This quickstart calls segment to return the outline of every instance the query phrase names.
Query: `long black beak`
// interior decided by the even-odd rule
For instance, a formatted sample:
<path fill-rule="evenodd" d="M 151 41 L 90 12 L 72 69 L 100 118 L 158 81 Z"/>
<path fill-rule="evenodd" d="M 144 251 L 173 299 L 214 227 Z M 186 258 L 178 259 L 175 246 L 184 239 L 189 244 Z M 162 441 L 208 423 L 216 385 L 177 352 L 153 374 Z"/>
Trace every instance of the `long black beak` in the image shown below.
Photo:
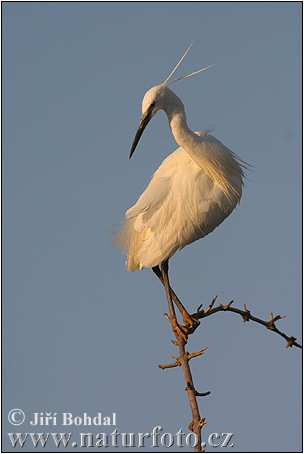
<path fill-rule="evenodd" d="M 153 110 L 155 106 L 155 104 L 151 104 L 151 105 L 141 119 L 134 139 L 131 148 L 130 152 L 129 159 L 131 158 L 140 139 L 146 127 L 153 116 Z"/>

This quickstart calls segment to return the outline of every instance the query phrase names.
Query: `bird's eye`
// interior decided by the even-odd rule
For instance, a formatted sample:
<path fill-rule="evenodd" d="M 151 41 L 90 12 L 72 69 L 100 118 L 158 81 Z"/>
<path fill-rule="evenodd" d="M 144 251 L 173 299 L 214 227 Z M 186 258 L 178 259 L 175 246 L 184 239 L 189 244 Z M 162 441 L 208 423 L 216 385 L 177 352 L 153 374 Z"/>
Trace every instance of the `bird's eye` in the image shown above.
<path fill-rule="evenodd" d="M 153 101 L 150 106 L 151 108 L 155 107 L 156 103 L 157 102 Z"/>

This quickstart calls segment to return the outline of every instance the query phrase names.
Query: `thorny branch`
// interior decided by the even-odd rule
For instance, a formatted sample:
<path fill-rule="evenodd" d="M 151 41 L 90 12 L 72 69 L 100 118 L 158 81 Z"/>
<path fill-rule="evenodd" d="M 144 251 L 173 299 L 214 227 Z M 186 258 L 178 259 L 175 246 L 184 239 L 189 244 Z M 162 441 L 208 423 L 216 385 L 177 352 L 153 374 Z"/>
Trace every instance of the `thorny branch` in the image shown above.
<path fill-rule="evenodd" d="M 197 443 L 195 447 L 195 452 L 201 452 L 200 448 L 202 443 L 201 436 L 201 431 L 202 427 L 206 424 L 205 418 L 201 418 L 197 401 L 197 396 L 205 396 L 211 393 L 210 391 L 203 393 L 197 392 L 194 386 L 193 379 L 189 365 L 189 362 L 191 358 L 202 355 L 208 347 L 203 348 L 199 351 L 192 353 L 188 353 L 185 349 L 185 341 L 180 337 L 178 342 L 179 350 L 179 356 L 172 356 L 176 361 L 170 364 L 159 364 L 159 367 L 162 369 L 170 368 L 178 366 L 182 367 L 186 383 L 186 388 L 184 389 L 188 392 L 188 397 L 192 414 L 192 420 L 188 427 L 197 437 Z"/>
<path fill-rule="evenodd" d="M 196 313 L 192 315 L 198 319 L 200 319 L 207 317 L 221 311 L 226 311 L 236 313 L 242 316 L 244 322 L 251 320 L 264 326 L 268 329 L 276 333 L 282 337 L 286 340 L 286 347 L 290 347 L 295 346 L 299 348 L 303 348 L 300 344 L 296 342 L 296 338 L 292 336 L 288 336 L 277 328 L 275 324 L 276 321 L 285 318 L 285 316 L 278 315 L 274 317 L 272 312 L 270 313 L 270 317 L 268 321 L 263 320 L 252 315 L 250 311 L 247 308 L 245 303 L 243 310 L 231 306 L 233 302 L 233 300 L 225 305 L 220 304 L 215 307 L 213 307 L 217 297 L 215 295 L 212 301 L 209 306 L 205 310 L 200 308 L 203 306 L 199 306 Z M 193 333 L 196 328 L 192 329 Z"/>
<path fill-rule="evenodd" d="M 185 350 L 185 346 L 186 342 L 181 337 L 176 341 L 172 342 L 179 347 L 179 356 L 172 355 L 174 362 L 167 364 L 159 364 L 159 368 L 163 370 L 180 366 L 182 367 L 186 383 L 186 387 L 192 415 L 192 420 L 188 427 L 197 437 L 197 443 L 194 447 L 194 452 L 203 452 L 201 433 L 202 428 L 207 422 L 205 418 L 200 416 L 199 408 L 197 401 L 197 397 L 204 397 L 210 394 L 210 391 L 204 392 L 199 392 L 195 389 L 189 363 L 190 359 L 202 355 L 208 347 L 206 347 L 196 352 L 190 353 Z M 286 347 L 290 347 L 294 346 L 302 348 L 300 344 L 296 342 L 296 338 L 292 336 L 288 336 L 276 327 L 275 322 L 281 319 L 285 318 L 285 316 L 278 315 L 274 317 L 272 311 L 268 321 L 263 320 L 252 315 L 244 303 L 244 310 L 232 307 L 233 299 L 225 305 L 221 304 L 214 306 L 218 296 L 214 296 L 213 300 L 204 311 L 201 304 L 192 316 L 199 320 L 221 311 L 228 312 L 232 312 L 241 315 L 243 322 L 247 322 L 252 321 L 260 324 L 264 326 L 268 329 L 278 334 L 286 340 Z M 189 327 L 189 334 L 193 334 L 199 325 L 193 327 Z M 167 315 L 167 318 L 170 322 L 170 318 Z"/>

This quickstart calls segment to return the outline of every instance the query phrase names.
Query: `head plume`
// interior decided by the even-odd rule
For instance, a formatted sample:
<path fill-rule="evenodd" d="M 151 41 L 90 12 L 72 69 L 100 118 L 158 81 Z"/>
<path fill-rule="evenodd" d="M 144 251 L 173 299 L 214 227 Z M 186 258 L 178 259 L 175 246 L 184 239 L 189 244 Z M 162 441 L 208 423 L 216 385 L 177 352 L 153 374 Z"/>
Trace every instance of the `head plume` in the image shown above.
<path fill-rule="evenodd" d="M 168 85 L 179 80 L 192 76 L 201 72 L 214 66 L 214 64 L 210 65 L 190 73 L 183 76 L 181 76 L 175 79 L 170 81 L 170 79 L 177 69 L 181 63 L 188 53 L 191 48 L 193 44 L 193 41 L 189 46 L 176 65 L 169 75 L 165 80 L 163 83 L 164 84 Z"/>

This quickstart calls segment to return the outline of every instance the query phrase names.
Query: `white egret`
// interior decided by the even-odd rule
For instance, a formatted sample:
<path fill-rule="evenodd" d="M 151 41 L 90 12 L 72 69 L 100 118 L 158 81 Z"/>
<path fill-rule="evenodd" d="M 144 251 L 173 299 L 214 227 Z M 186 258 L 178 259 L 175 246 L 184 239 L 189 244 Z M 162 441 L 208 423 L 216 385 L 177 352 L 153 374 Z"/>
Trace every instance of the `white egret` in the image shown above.
<path fill-rule="evenodd" d="M 168 272 L 168 261 L 177 250 L 209 234 L 229 216 L 241 199 L 245 164 L 241 159 L 208 132 L 192 132 L 187 125 L 184 105 L 177 95 L 170 90 L 168 85 L 178 80 L 199 73 L 207 67 L 169 82 L 169 80 L 189 50 L 190 46 L 165 82 L 148 90 L 144 96 L 142 103 L 142 116 L 130 152 L 131 157 L 147 124 L 159 110 L 165 110 L 173 136 L 180 147 L 167 157 L 156 171 L 146 189 L 135 204 L 126 213 L 126 219 L 122 228 L 116 235 L 117 246 L 127 255 L 126 266 L 129 271 L 134 271 L 138 268 L 152 268 L 165 287 L 169 307 L 171 324 L 176 337 L 182 336 L 186 342 L 189 329 L 198 325 L 199 321 L 188 313 L 169 285 Z M 172 298 L 181 312 L 185 326 L 181 326 L 177 323 Z"/>

